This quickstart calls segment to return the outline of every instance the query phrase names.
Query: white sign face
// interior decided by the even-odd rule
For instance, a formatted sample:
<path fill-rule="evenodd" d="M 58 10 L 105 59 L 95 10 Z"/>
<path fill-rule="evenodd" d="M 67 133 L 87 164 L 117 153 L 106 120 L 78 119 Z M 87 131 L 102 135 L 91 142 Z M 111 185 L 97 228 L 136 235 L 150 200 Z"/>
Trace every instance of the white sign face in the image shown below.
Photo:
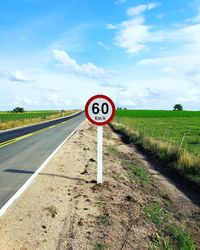
<path fill-rule="evenodd" d="M 101 95 L 97 95 L 89 99 L 89 101 L 87 102 L 85 110 L 86 116 L 90 122 L 91 122 L 96 125 L 103 126 L 101 125 L 105 125 L 108 123 L 113 119 L 115 112 L 115 108 L 114 104 L 112 100 L 106 96 Z"/>
<path fill-rule="evenodd" d="M 96 122 L 104 122 L 108 120 L 111 117 L 112 113 L 112 107 L 110 103 L 106 100 L 101 98 L 96 98 L 98 99 L 93 100 L 90 104 L 88 108 L 88 111 L 90 118 Z"/>

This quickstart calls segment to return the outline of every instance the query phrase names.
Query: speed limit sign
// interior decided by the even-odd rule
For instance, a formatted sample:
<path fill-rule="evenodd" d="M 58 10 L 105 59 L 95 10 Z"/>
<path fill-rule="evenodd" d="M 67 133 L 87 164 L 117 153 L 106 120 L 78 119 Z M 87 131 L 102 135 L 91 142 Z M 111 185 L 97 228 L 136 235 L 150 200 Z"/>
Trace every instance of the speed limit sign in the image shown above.
<path fill-rule="evenodd" d="M 97 183 L 102 183 L 102 175 L 103 169 L 102 164 L 102 160 L 103 132 L 103 126 L 111 122 L 114 117 L 115 113 L 115 107 L 114 103 L 108 96 L 102 95 L 95 95 L 88 100 L 85 106 L 85 114 L 88 120 L 93 124 L 98 126 L 97 129 Z"/>
<path fill-rule="evenodd" d="M 104 95 L 95 95 L 88 100 L 85 107 L 85 113 L 88 120 L 93 124 L 98 126 L 102 126 L 107 124 L 114 118 L 115 112 L 115 106 L 113 101 L 108 97 Z"/>

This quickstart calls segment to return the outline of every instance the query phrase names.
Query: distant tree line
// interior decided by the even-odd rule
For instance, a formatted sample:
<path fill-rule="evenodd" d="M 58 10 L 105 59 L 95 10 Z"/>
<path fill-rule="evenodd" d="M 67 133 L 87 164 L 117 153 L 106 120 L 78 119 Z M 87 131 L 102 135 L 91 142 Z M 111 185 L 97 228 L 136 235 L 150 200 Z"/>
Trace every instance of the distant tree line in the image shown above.
<path fill-rule="evenodd" d="M 173 108 L 174 111 L 182 111 L 183 110 L 183 106 L 180 104 L 175 104 Z M 121 107 L 117 107 L 117 110 L 127 110 L 126 106 L 125 108 Z"/>
<path fill-rule="evenodd" d="M 17 107 L 15 108 L 11 111 L 7 111 L 9 112 L 16 113 L 24 113 L 25 111 L 25 109 L 21 107 Z M 62 114 L 64 114 L 66 111 L 64 109 L 59 112 Z"/>
<path fill-rule="evenodd" d="M 117 107 L 117 110 L 127 110 L 127 108 Z"/>
<path fill-rule="evenodd" d="M 18 113 L 24 113 L 25 112 L 24 108 L 20 107 L 18 107 L 14 108 L 11 112 Z M 180 104 L 175 104 L 173 108 L 174 111 L 182 111 L 183 110 L 183 106 Z M 125 108 L 119 107 L 118 107 L 117 106 L 117 110 L 127 110 L 126 106 Z M 61 110 L 61 113 L 64 113 L 65 111 L 66 110 Z"/>

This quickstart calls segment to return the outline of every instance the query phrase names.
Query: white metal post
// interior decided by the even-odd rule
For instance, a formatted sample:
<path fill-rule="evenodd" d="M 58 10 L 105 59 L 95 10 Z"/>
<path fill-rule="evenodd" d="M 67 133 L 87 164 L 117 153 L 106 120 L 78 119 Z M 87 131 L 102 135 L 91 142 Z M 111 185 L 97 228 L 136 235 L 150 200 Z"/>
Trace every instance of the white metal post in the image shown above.
<path fill-rule="evenodd" d="M 102 183 L 102 173 L 103 169 L 102 162 L 102 157 L 103 141 L 103 126 L 98 126 L 97 129 L 97 183 Z"/>

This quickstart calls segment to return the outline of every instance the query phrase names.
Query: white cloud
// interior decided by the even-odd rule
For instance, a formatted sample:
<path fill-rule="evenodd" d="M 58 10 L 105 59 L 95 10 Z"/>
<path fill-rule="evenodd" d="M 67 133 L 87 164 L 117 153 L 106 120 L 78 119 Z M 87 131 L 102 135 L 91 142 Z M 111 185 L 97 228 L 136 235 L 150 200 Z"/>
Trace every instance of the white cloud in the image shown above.
<path fill-rule="evenodd" d="M 145 44 L 150 38 L 151 34 L 150 33 L 150 27 L 143 24 L 144 21 L 142 17 L 140 17 L 135 19 L 131 19 L 127 21 L 122 22 L 118 27 L 118 31 L 116 37 L 115 36 L 116 45 L 120 47 L 120 48 L 124 48 L 129 53 L 135 53 L 145 49 L 147 47 Z"/>
<path fill-rule="evenodd" d="M 63 98 L 61 98 L 61 96 L 57 94 L 53 93 L 45 95 L 45 98 L 47 102 L 51 105 L 58 106 L 63 106 L 63 107 L 68 105 L 70 103 L 69 100 L 67 100 Z"/>
<path fill-rule="evenodd" d="M 115 39 L 116 45 L 121 48 L 123 48 L 129 53 L 136 53 L 143 50 L 147 48 L 146 43 L 152 40 L 158 39 L 158 37 L 153 37 L 151 31 L 151 27 L 147 25 L 145 25 L 145 19 L 142 14 L 146 11 L 151 10 L 157 6 L 158 5 L 154 3 L 150 3 L 145 5 L 140 5 L 132 7 L 127 10 L 127 14 L 129 17 L 129 19 L 121 22 L 121 23 L 116 26 L 112 27 L 116 27 L 117 31 Z"/>
<path fill-rule="evenodd" d="M 188 25 L 184 27 L 174 31 L 172 39 L 174 36 L 174 39 L 179 41 L 181 40 L 186 42 L 187 43 L 186 45 L 188 48 L 189 49 L 193 51 L 199 51 L 200 53 L 200 42 L 199 44 L 200 38 L 200 23 L 196 24 Z"/>
<path fill-rule="evenodd" d="M 170 30 L 166 28 L 162 30 L 150 31 L 150 38 L 148 42 L 153 42 L 152 37 L 157 37 L 157 42 L 163 41 L 167 46 L 163 51 L 159 57 L 150 58 L 146 58 L 138 62 L 138 66 L 148 67 L 152 70 L 156 70 L 158 72 L 162 72 L 165 78 L 167 74 L 178 82 L 183 81 L 187 82 L 188 88 L 186 89 L 190 90 L 190 86 L 196 85 L 198 89 L 200 86 L 200 46 L 200 23 L 195 23 L 191 20 L 180 25 L 172 26 L 171 25 Z M 145 43 L 146 47 L 149 44 Z M 187 93 L 187 90 L 183 95 Z"/>
<path fill-rule="evenodd" d="M 120 84 L 113 83 L 109 82 L 102 82 L 98 85 L 100 86 L 108 88 L 112 88 L 121 90 L 125 90 L 126 89 L 124 85 Z"/>
<path fill-rule="evenodd" d="M 33 80 L 25 75 L 20 71 L 18 70 L 14 70 L 16 71 L 8 72 L 9 71 L 0 72 L 0 78 L 5 78 L 9 80 L 10 81 L 16 82 L 29 83 L 33 81 Z"/>
<path fill-rule="evenodd" d="M 194 65 L 196 65 L 198 69 L 200 66 L 200 59 L 198 54 L 190 53 L 192 54 L 186 54 L 180 55 L 178 52 L 177 54 L 169 56 L 157 57 L 155 58 L 145 59 L 138 62 L 139 65 L 146 66 L 152 65 L 157 66 L 164 66 L 169 65 L 167 66 L 174 65 L 172 66 L 176 65 L 176 69 L 179 69 L 183 67 L 188 69 L 188 71 L 194 69 Z"/>
<path fill-rule="evenodd" d="M 27 96 L 21 94 L 15 95 L 13 98 L 13 105 L 25 107 L 25 109 L 27 109 L 35 107 L 35 108 L 40 107 L 45 105 L 51 107 L 57 108 L 59 109 L 67 107 L 70 103 L 70 101 L 64 97 L 55 93 L 47 93 L 44 95 L 32 96 L 29 94 L 25 95 Z"/>
<path fill-rule="evenodd" d="M 137 102 L 136 104 L 133 100 L 129 99 L 123 99 L 125 100 L 120 100 L 119 103 L 119 105 L 125 107 L 130 107 L 128 108 L 133 107 L 137 106 Z"/>
<path fill-rule="evenodd" d="M 112 24 L 107 24 L 106 27 L 108 30 L 113 30 L 117 29 L 117 26 Z"/>
<path fill-rule="evenodd" d="M 174 73 L 175 71 L 175 69 L 169 66 L 164 66 L 162 69 L 163 72 L 166 73 Z"/>
<path fill-rule="evenodd" d="M 28 77 L 23 74 L 23 73 L 18 70 L 16 70 L 14 71 L 9 73 L 8 75 L 8 79 L 11 81 L 21 82 L 25 83 L 33 81 Z"/>
<path fill-rule="evenodd" d="M 152 87 L 144 88 L 140 91 L 138 91 L 137 87 L 132 86 L 126 89 L 128 90 L 122 92 L 118 92 L 116 100 L 116 106 L 120 106 L 129 108 L 140 109 L 173 109 L 174 104 L 181 103 L 185 109 L 199 109 L 200 101 L 200 88 L 189 87 L 191 89 L 185 89 L 185 88 L 178 90 L 177 89 L 173 91 L 169 89 L 163 90 Z"/>
<path fill-rule="evenodd" d="M 78 64 L 75 59 L 71 58 L 70 57 L 67 53 L 67 52 L 60 50 L 54 50 L 53 53 L 53 55 L 56 60 L 59 64 L 59 65 L 69 72 L 81 77 L 81 76 L 90 78 L 97 79 L 106 78 L 106 71 L 102 68 L 98 67 L 94 64 L 89 62 L 85 64 Z"/>
<path fill-rule="evenodd" d="M 179 43 L 181 47 L 195 51 L 200 51 L 200 23 L 187 23 L 177 26 L 172 26 L 168 28 L 163 29 L 159 29 L 146 24 L 145 19 L 144 12 L 151 10 L 159 5 L 155 3 L 151 3 L 132 7 L 127 10 L 128 19 L 123 21 L 119 25 L 114 25 L 110 24 L 109 27 L 117 30 L 115 37 L 115 42 L 118 47 L 125 49 L 127 53 L 134 54 L 148 49 L 154 43 L 159 43 L 164 42 L 172 46 Z"/>
<path fill-rule="evenodd" d="M 45 88 L 43 89 L 48 91 L 51 92 L 62 92 L 62 89 L 57 87 L 49 87 L 45 89 Z"/>
<path fill-rule="evenodd" d="M 107 50 L 110 50 L 110 47 L 105 44 L 101 41 L 96 42 L 102 47 Z"/>
<path fill-rule="evenodd" d="M 135 6 L 128 9 L 127 14 L 128 15 L 132 17 L 132 16 L 136 16 L 140 15 L 146 11 L 153 9 L 158 5 L 155 3 L 147 3 L 147 4 Z"/>
<path fill-rule="evenodd" d="M 126 87 L 124 90 L 117 93 L 117 105 L 120 106 L 130 108 L 138 108 L 138 107 L 142 108 L 146 105 L 150 105 L 150 101 L 147 101 L 148 97 L 148 94 L 146 89 L 141 90 L 143 89 L 138 90 L 137 87 L 132 86 Z"/>
<path fill-rule="evenodd" d="M 22 95 L 16 95 L 13 99 L 13 101 L 14 105 L 19 106 L 27 107 L 32 106 L 39 106 L 39 100 L 35 97 L 26 96 Z"/>
<path fill-rule="evenodd" d="M 200 87 L 200 55 L 197 53 L 191 52 L 187 54 L 187 53 L 180 52 L 175 55 L 171 56 L 162 56 L 164 57 L 145 59 L 138 62 L 138 65 L 148 67 L 152 67 L 157 68 L 157 72 L 160 68 L 162 70 L 161 71 L 174 77 L 180 76 L 193 84 L 198 84 Z"/>

